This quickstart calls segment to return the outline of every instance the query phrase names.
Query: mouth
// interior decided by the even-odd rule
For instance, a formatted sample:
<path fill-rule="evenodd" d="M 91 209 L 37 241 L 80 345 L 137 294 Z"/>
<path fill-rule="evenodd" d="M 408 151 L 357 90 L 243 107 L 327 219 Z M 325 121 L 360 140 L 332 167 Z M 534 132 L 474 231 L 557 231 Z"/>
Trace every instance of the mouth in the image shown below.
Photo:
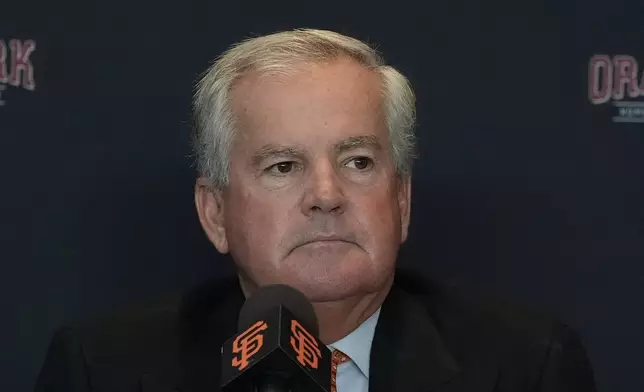
<path fill-rule="evenodd" d="M 313 248 L 311 249 L 330 247 L 344 247 L 348 245 L 356 245 L 356 243 L 345 237 L 333 235 L 327 236 L 317 236 L 310 238 L 294 247 L 289 253 L 289 254 L 298 249 L 304 249 Z"/>
<path fill-rule="evenodd" d="M 308 240 L 300 245 L 301 246 L 313 244 L 320 244 L 345 243 L 350 243 L 352 244 L 353 242 L 347 240 L 346 238 L 338 236 L 319 236 L 321 237 L 316 237 L 309 240 Z"/>
<path fill-rule="evenodd" d="M 350 244 L 352 243 L 346 241 L 340 240 L 315 240 L 313 241 L 309 241 L 299 246 L 302 247 L 319 247 L 328 246 L 345 245 Z"/>

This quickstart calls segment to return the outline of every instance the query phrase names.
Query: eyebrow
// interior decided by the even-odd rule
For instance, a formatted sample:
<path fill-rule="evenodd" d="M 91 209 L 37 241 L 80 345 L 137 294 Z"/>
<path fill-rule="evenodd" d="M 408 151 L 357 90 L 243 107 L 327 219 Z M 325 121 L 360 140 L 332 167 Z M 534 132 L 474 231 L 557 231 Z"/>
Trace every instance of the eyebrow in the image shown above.
<path fill-rule="evenodd" d="M 297 147 L 293 147 L 283 146 L 272 144 L 266 144 L 259 149 L 252 155 L 251 160 L 253 166 L 258 166 L 265 160 L 271 157 L 278 156 L 291 156 L 303 158 L 304 154 L 302 149 Z"/>
<path fill-rule="evenodd" d="M 377 137 L 373 135 L 367 135 L 361 136 L 350 137 L 338 143 L 334 147 L 335 152 L 343 152 L 348 150 L 366 147 L 372 148 L 378 150 L 382 150 L 382 146 L 379 141 Z"/>
<path fill-rule="evenodd" d="M 301 159 L 306 155 L 303 148 L 298 146 L 285 146 L 273 144 L 266 144 L 259 149 L 252 155 L 251 160 L 253 166 L 258 166 L 266 159 L 277 156 L 286 156 L 297 157 Z M 354 149 L 366 147 L 372 148 L 378 150 L 382 150 L 382 146 L 376 136 L 370 135 L 366 135 L 364 136 L 354 136 L 341 141 L 333 146 L 333 150 L 337 153 L 339 153 Z"/>

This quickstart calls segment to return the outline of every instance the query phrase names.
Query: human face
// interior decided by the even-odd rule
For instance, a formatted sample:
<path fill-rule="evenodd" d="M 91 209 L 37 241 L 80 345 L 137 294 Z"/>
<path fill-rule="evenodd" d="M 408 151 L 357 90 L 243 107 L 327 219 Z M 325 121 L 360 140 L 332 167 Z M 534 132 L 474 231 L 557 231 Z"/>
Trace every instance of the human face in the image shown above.
<path fill-rule="evenodd" d="M 237 134 L 230 158 L 230 179 L 228 187 L 205 200 L 200 219 L 219 251 L 231 253 L 246 287 L 253 288 L 274 283 L 288 284 L 300 290 L 312 301 L 330 301 L 377 292 L 392 281 L 398 249 L 408 234 L 410 183 L 397 176 L 390 157 L 378 75 L 349 60 L 342 59 L 330 63 L 301 65 L 297 73 L 288 76 L 246 75 L 233 87 L 232 98 Z"/>

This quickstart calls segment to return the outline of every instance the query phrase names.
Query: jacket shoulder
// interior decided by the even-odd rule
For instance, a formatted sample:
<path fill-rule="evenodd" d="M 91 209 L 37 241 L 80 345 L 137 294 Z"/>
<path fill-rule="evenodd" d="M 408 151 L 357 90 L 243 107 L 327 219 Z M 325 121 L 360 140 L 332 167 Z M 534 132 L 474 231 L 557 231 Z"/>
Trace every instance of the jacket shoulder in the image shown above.
<path fill-rule="evenodd" d="M 233 278 L 205 283 L 186 292 L 132 306 L 71 326 L 60 327 L 52 339 L 39 378 L 38 385 L 66 385 L 77 382 L 86 383 L 88 379 L 95 385 L 122 387 L 139 383 L 141 375 L 154 374 L 174 383 L 179 375 L 176 370 L 183 368 L 180 362 L 195 357 L 195 351 L 201 349 L 206 339 L 212 339 L 212 348 L 219 344 L 217 330 L 236 321 L 236 315 L 224 306 L 235 291 L 235 283 Z"/>
<path fill-rule="evenodd" d="M 551 314 L 541 309 L 488 294 L 479 293 L 451 282 L 442 281 L 418 274 L 402 274 L 396 278 L 399 285 L 423 304 L 442 337 L 457 355 L 463 356 L 473 349 L 483 350 L 494 353 L 496 357 L 515 358 L 537 351 L 545 351 L 552 340 L 567 327 L 562 324 Z"/>
<path fill-rule="evenodd" d="M 495 381 L 498 391 L 530 390 L 537 391 L 578 391 L 591 392 L 596 391 L 592 367 L 582 342 L 575 330 L 560 322 L 552 315 L 542 310 L 489 295 L 481 295 L 453 284 L 432 280 L 417 274 L 411 275 L 399 274 L 396 284 L 423 305 L 449 352 L 466 374 L 479 374 L 482 369 L 495 370 L 498 377 Z"/>

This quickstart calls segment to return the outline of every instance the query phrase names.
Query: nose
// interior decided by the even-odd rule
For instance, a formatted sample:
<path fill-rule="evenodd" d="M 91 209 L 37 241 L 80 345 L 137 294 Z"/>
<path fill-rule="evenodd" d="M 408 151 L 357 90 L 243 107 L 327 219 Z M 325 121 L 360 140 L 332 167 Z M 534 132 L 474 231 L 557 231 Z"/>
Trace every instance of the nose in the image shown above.
<path fill-rule="evenodd" d="M 339 215 L 344 212 L 346 201 L 345 196 L 343 192 L 341 180 L 331 164 L 320 162 L 313 166 L 309 172 L 309 177 L 306 182 L 302 203 L 302 212 L 307 216 L 311 216 L 315 214 L 326 214 Z"/>

